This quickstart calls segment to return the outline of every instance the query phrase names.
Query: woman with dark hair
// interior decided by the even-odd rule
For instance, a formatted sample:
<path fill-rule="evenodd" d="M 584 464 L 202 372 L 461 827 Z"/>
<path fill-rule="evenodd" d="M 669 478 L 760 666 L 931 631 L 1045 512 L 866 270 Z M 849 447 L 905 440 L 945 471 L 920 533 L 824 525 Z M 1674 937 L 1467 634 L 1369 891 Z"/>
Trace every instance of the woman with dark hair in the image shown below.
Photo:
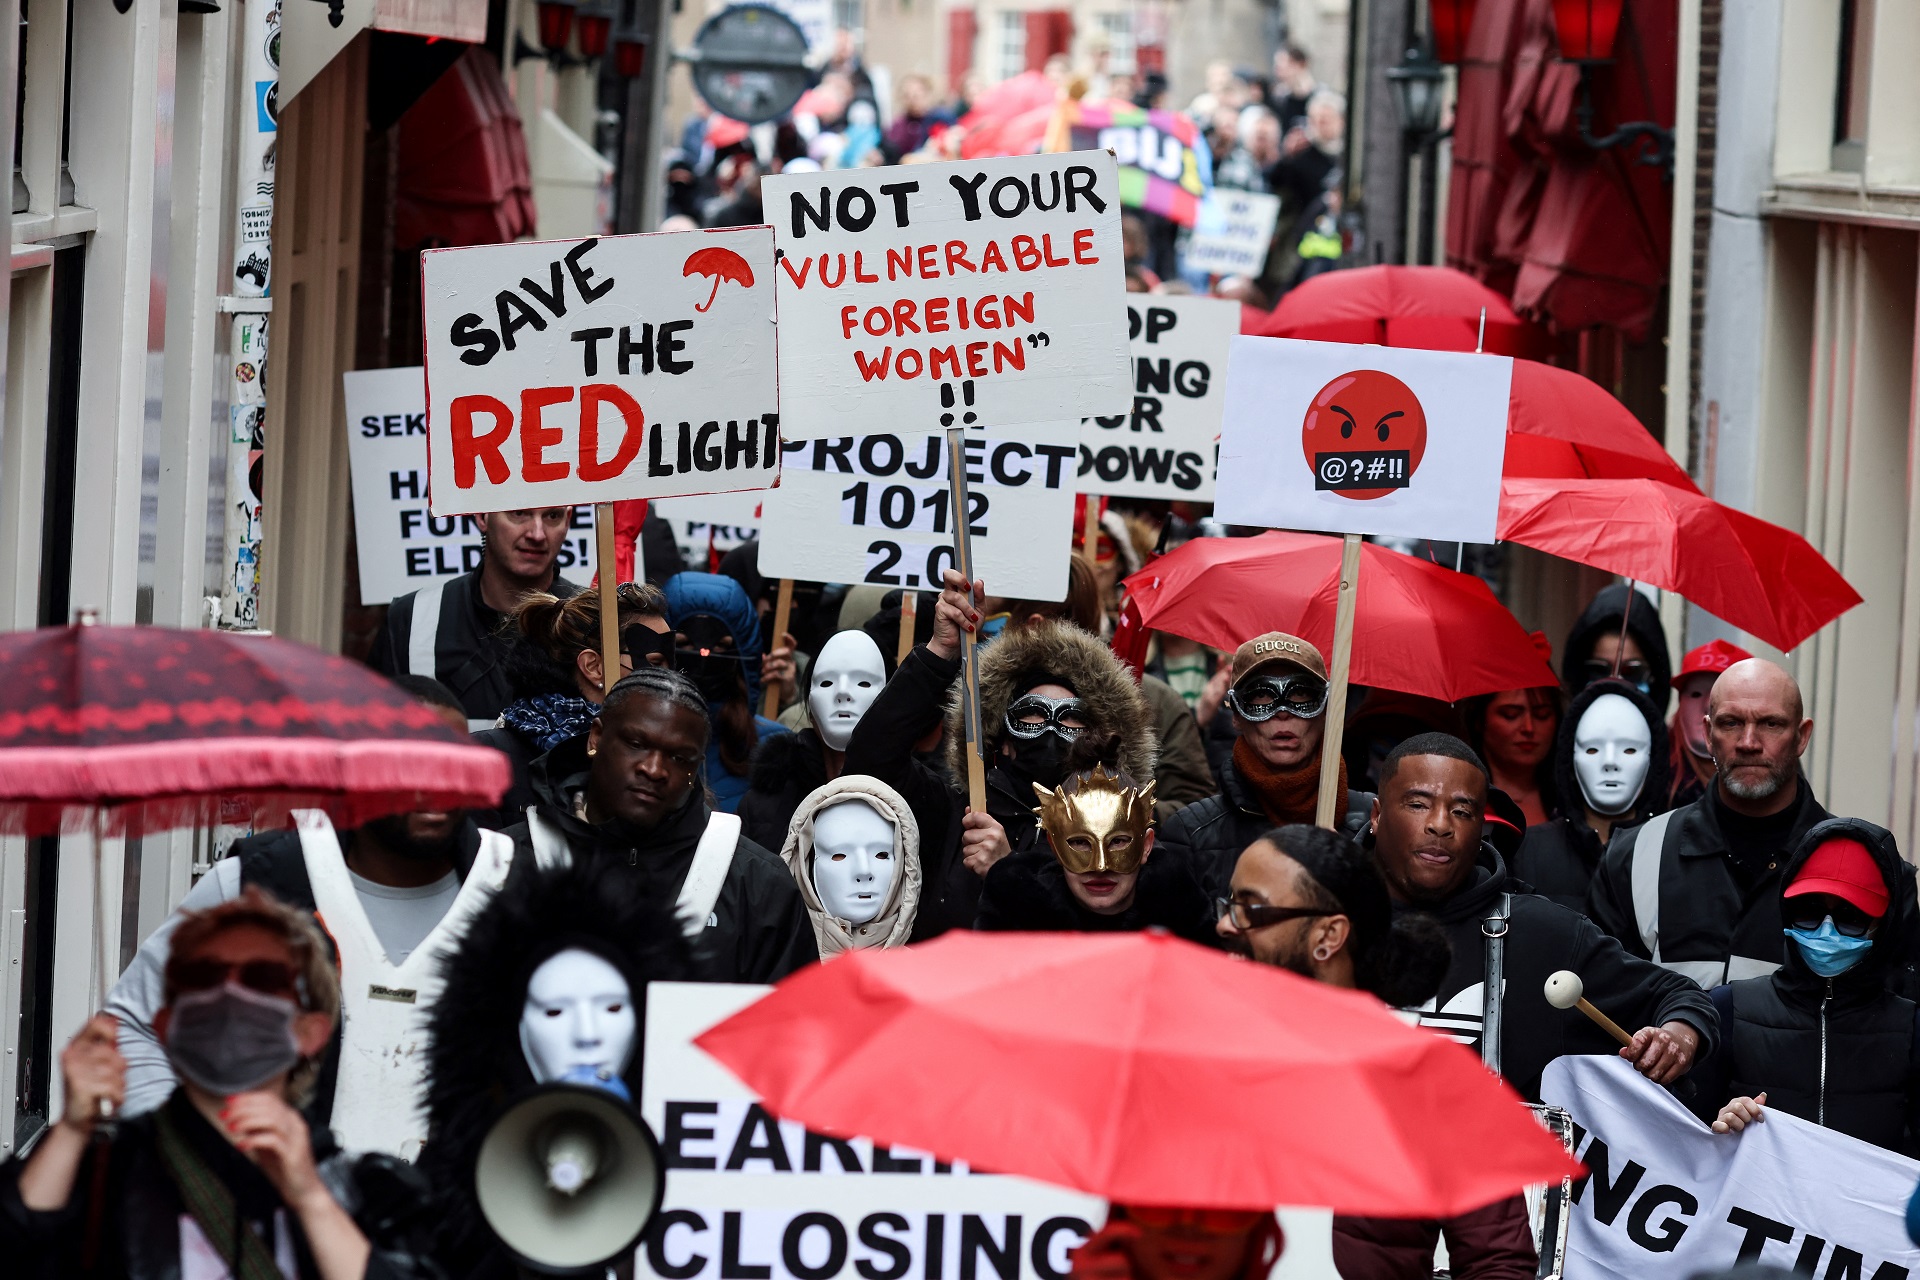
<path fill-rule="evenodd" d="M 1530 827 L 1545 824 L 1559 806 L 1553 750 L 1561 722 L 1564 696 L 1557 685 L 1504 691 L 1466 699 L 1459 705 L 1467 739 L 1489 768 L 1492 784 L 1518 803 Z"/>
<path fill-rule="evenodd" d="M 510 646 L 504 666 L 515 697 L 501 712 L 499 725 L 473 734 L 475 740 L 506 753 L 513 770 L 513 783 L 495 811 L 473 813 L 482 828 L 498 829 L 518 822 L 534 798 L 528 773 L 532 761 L 560 744 L 586 734 L 603 700 L 605 691 L 598 591 L 586 591 L 565 599 L 541 592 L 525 596 L 509 617 Z M 647 584 L 623 583 L 616 588 L 620 633 L 620 671 L 623 676 L 639 666 L 665 666 L 671 663 L 673 645 L 661 590 Z"/>
<path fill-rule="evenodd" d="M 1230 896 L 1219 901 L 1218 933 L 1229 949 L 1330 985 L 1363 990 L 1396 1008 L 1420 1005 L 1436 996 L 1452 957 L 1442 926 L 1421 912 L 1407 912 L 1395 917 L 1385 881 L 1369 854 L 1339 833 L 1295 823 L 1268 831 L 1241 855 L 1233 872 Z M 1380 1280 L 1427 1280 L 1432 1275 L 1436 1246 L 1444 1234 L 1452 1275 L 1463 1280 L 1531 1280 L 1538 1262 L 1523 1198 L 1514 1197 L 1445 1221 L 1335 1216 L 1333 1227 L 1334 1262 L 1340 1275 Z"/>
<path fill-rule="evenodd" d="M 716 574 L 687 572 L 670 577 L 665 587 L 666 617 L 675 634 L 674 666 L 694 682 L 707 702 L 712 731 L 707 750 L 706 779 L 717 810 L 734 814 L 750 786 L 753 754 L 763 738 L 790 732 L 786 727 L 755 712 L 760 690 L 761 629 L 755 607 L 738 580 Z"/>

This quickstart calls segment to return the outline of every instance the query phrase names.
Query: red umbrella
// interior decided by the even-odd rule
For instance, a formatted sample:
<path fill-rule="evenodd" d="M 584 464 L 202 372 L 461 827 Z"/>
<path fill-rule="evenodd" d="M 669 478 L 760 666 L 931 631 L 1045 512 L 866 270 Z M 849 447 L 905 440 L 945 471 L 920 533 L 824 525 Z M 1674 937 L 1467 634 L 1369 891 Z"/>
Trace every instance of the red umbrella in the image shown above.
<path fill-rule="evenodd" d="M 983 91 L 971 104 L 967 115 L 960 121 L 964 127 L 971 128 L 980 121 L 990 118 L 1010 118 L 1041 106 L 1054 104 L 1059 96 L 1059 87 L 1041 71 L 1027 71 L 1007 79 Z"/>
<path fill-rule="evenodd" d="M 260 825 L 282 819 L 291 807 L 324 807 L 344 826 L 405 809 L 495 806 L 510 780 L 505 758 L 448 727 L 441 717 L 358 663 L 284 640 L 207 630 L 76 625 L 0 635 L 0 669 L 8 674 L 0 693 L 0 832 L 32 835 L 91 828 L 102 834 L 131 834 L 216 821 L 225 802 L 244 801 Z"/>
<path fill-rule="evenodd" d="M 1479 578 L 1373 544 L 1362 544 L 1350 678 L 1354 683 L 1451 701 L 1477 694 L 1558 683 L 1526 632 Z M 1339 584 L 1342 539 L 1276 530 L 1251 538 L 1195 538 L 1128 578 L 1124 584 L 1146 627 L 1170 632 L 1228 652 L 1263 632 L 1278 630 L 1301 636 L 1330 654 Z"/>
<path fill-rule="evenodd" d="M 1785 651 L 1863 599 L 1802 536 L 1684 488 L 1650 479 L 1592 479 L 1572 484 L 1556 479 L 1514 478 L 1504 477 L 1497 537 L 1673 591 L 1718 617 Z"/>
<path fill-rule="evenodd" d="M 800 972 L 759 1001 L 700 1036 L 697 1043 L 763 1096 L 770 1111 L 821 1132 L 902 1144 L 1000 1173 L 1025 1176 L 1132 1204 L 1251 1209 L 1308 1204 L 1356 1214 L 1428 1218 L 1453 1216 L 1573 1172 L 1573 1162 L 1508 1089 L 1459 1044 L 1403 1023 L 1370 995 L 1329 987 L 1271 967 L 1242 962 L 1164 934 L 979 934 L 955 931 L 922 946 L 858 951 Z"/>
<path fill-rule="evenodd" d="M 713 284 L 707 303 L 694 305 L 697 312 L 705 312 L 714 302 L 720 282 L 729 281 L 751 288 L 755 281 L 749 264 L 739 254 L 723 247 L 714 246 L 695 250 L 683 263 L 683 278 L 695 275 L 712 276 Z"/>
<path fill-rule="evenodd" d="M 1525 359 L 1513 361 L 1508 429 L 1503 472 L 1504 476 L 1582 480 L 1647 478 L 1695 491 L 1694 481 L 1632 413 L 1596 382 L 1576 372 Z"/>
<path fill-rule="evenodd" d="M 1505 297 L 1462 272 L 1446 267 L 1384 265 L 1324 273 L 1298 285 L 1281 299 L 1261 333 L 1265 336 L 1474 352 L 1483 308 L 1486 316 L 1485 352 L 1518 355 L 1528 346 L 1529 328 Z"/>

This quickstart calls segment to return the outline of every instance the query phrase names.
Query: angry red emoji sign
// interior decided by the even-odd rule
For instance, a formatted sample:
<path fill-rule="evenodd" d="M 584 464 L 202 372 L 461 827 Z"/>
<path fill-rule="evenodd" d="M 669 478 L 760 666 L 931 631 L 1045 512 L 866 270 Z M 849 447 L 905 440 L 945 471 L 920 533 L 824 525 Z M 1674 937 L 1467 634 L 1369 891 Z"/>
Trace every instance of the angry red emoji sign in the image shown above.
<path fill-rule="evenodd" d="M 1304 419 L 1302 437 L 1304 456 L 1315 477 L 1315 487 L 1354 500 L 1376 499 L 1408 486 L 1423 457 L 1427 442 L 1426 414 L 1416 394 L 1401 380 L 1380 370 L 1364 369 L 1345 373 L 1329 381 L 1314 397 Z"/>

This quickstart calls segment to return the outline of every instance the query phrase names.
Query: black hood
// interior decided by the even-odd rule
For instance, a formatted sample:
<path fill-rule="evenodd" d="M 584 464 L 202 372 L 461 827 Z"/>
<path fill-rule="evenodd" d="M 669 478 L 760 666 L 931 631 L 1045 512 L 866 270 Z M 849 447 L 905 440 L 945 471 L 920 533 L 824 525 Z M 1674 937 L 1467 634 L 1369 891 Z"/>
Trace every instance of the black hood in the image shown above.
<path fill-rule="evenodd" d="M 1452 924 L 1465 919 L 1486 917 L 1501 892 L 1527 892 L 1526 887 L 1513 879 L 1505 860 L 1493 844 L 1483 838 L 1473 868 L 1464 885 L 1449 898 L 1441 902 L 1392 902 L 1396 917 L 1405 912 L 1424 912 L 1444 924 Z M 1360 843 L 1378 865 L 1376 838 L 1370 833 Z"/>
<path fill-rule="evenodd" d="M 1840 837 L 1858 842 L 1871 853 L 1890 894 L 1888 908 L 1875 935 L 1873 947 L 1864 961 L 1833 980 L 1837 989 L 1866 987 L 1877 994 L 1889 973 L 1904 964 L 1910 947 L 1909 929 L 1916 910 L 1916 882 L 1914 868 L 1903 860 L 1892 832 L 1858 818 L 1828 818 L 1811 827 L 1788 855 L 1780 878 L 1781 912 L 1785 920 L 1785 892 L 1813 852 L 1826 841 Z M 1789 986 L 1817 986 L 1826 982 L 1807 967 L 1798 947 L 1787 940 L 1783 968 Z"/>
<path fill-rule="evenodd" d="M 1551 762 L 1561 815 L 1585 823 L 1584 796 L 1574 769 L 1575 735 L 1579 720 L 1593 703 L 1608 693 L 1626 697 L 1644 717 L 1651 735 L 1651 765 L 1633 810 L 1612 820 L 1615 828 L 1641 823 L 1663 809 L 1671 788 L 1672 765 L 1667 727 L 1654 702 L 1626 681 L 1608 678 L 1593 683 L 1573 695 L 1560 722 Z"/>
<path fill-rule="evenodd" d="M 1602 635 L 1620 633 L 1623 605 L 1627 610 L 1627 633 L 1636 640 L 1650 668 L 1650 698 L 1664 718 L 1672 672 L 1671 659 L 1657 609 L 1644 595 L 1622 583 L 1603 588 L 1594 598 L 1571 629 L 1561 653 L 1562 683 L 1570 694 L 1579 691 L 1585 678 L 1584 666 Z"/>

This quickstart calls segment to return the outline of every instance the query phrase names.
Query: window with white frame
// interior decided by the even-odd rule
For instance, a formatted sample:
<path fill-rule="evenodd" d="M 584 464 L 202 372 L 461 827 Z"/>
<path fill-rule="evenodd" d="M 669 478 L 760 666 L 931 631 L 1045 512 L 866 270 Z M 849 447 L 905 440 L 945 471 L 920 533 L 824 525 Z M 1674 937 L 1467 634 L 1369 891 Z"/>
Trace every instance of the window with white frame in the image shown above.
<path fill-rule="evenodd" d="M 1132 75 L 1137 69 L 1134 16 L 1131 11 L 1103 12 L 1097 15 L 1097 28 L 1106 38 L 1109 50 L 1108 71 L 1113 74 Z"/>
<path fill-rule="evenodd" d="M 1027 38 L 1026 13 L 1019 11 L 1002 11 L 999 15 L 998 78 L 1005 79 L 1024 73 L 1026 67 L 1026 48 Z"/>

